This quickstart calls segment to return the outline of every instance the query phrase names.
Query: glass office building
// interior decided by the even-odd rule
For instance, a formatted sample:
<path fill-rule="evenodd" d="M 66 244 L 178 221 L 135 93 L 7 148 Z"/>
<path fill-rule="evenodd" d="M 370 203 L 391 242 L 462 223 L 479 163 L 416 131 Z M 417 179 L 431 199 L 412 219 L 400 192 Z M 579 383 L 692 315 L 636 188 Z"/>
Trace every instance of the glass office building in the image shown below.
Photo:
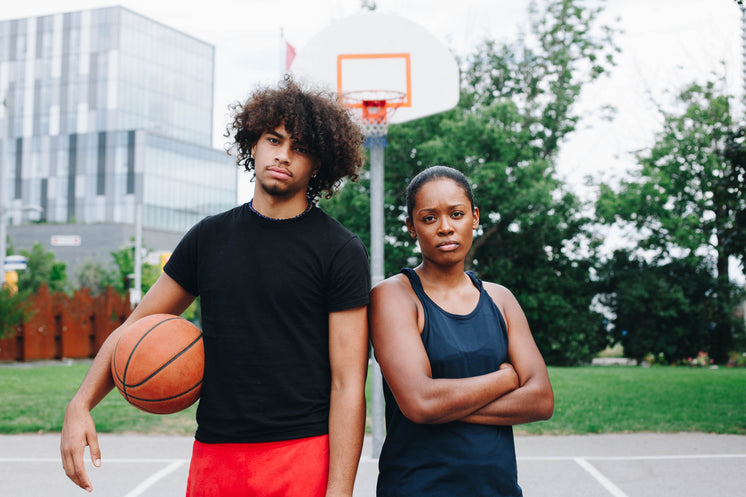
<path fill-rule="evenodd" d="M 236 165 L 224 150 L 212 149 L 212 125 L 214 46 L 121 7 L 112 7 L 13 20 L 0 21 L 0 99 L 6 100 L 1 126 L 5 173 L 2 189 L 11 224 L 21 224 L 29 218 L 28 206 L 36 206 L 34 217 L 46 223 L 135 223 L 135 205 L 142 205 L 143 228 L 183 233 L 199 219 L 236 205 Z"/>

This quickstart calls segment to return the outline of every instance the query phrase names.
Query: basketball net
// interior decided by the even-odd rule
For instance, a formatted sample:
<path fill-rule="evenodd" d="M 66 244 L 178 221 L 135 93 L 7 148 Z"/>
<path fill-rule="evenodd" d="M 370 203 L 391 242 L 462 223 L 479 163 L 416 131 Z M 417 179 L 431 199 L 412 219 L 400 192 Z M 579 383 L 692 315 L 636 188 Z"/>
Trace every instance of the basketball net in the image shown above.
<path fill-rule="evenodd" d="M 385 147 L 389 118 L 404 102 L 406 95 L 402 92 L 386 90 L 360 90 L 343 93 L 342 98 L 344 103 L 349 109 L 365 137 L 364 145 L 368 148 Z"/>

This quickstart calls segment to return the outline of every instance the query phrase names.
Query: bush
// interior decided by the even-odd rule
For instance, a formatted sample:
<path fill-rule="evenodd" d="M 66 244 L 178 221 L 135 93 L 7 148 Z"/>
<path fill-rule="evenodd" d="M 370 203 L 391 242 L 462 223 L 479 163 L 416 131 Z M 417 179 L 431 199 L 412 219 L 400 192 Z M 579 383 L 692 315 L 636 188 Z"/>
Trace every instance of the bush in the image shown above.
<path fill-rule="evenodd" d="M 654 363 L 674 364 L 691 357 L 699 351 L 712 351 L 714 346 L 718 302 L 713 296 L 718 285 L 709 266 L 701 260 L 693 259 L 674 260 L 665 264 L 650 262 L 619 250 L 601 270 L 604 291 L 599 300 L 615 314 L 612 332 L 614 340 L 623 345 L 626 356 L 641 361 L 652 351 L 656 354 Z"/>
<path fill-rule="evenodd" d="M 730 367 L 746 367 L 746 352 L 742 352 L 732 351 L 729 355 L 729 359 L 727 365 Z"/>

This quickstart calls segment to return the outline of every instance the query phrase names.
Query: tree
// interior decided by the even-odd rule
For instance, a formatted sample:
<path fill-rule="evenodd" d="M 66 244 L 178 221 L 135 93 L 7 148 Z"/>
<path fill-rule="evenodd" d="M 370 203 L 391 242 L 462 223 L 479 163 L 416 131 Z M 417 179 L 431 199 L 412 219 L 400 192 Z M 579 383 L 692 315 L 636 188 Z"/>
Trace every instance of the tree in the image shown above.
<path fill-rule="evenodd" d="M 485 279 L 500 282 L 512 289 L 523 305 L 542 352 L 551 364 L 574 364 L 587 361 L 607 344 L 602 315 L 590 309 L 595 290 L 589 274 L 594 262 L 594 250 L 598 243 L 586 229 L 590 223 L 578 198 L 568 191 L 557 177 L 553 163 L 562 140 L 575 129 L 579 118 L 572 108 L 583 86 L 599 77 L 613 65 L 613 30 L 596 26 L 600 9 L 588 7 L 579 0 L 554 0 L 543 2 L 543 10 L 531 3 L 531 40 L 524 37 L 513 44 L 500 45 L 488 39 L 462 62 L 462 95 L 457 109 L 390 128 L 386 153 L 386 272 L 388 276 L 417 257 L 416 246 L 402 226 L 406 214 L 404 189 L 413 176 L 428 165 L 445 164 L 461 170 L 470 178 L 481 214 L 481 224 L 467 263 Z M 366 230 L 357 232 L 368 240 L 368 181 L 364 176 L 360 183 L 347 185 L 341 195 L 322 205 L 347 226 Z"/>
<path fill-rule="evenodd" d="M 0 288 L 0 339 L 14 335 L 18 325 L 22 324 L 29 310 L 26 305 L 24 295 L 12 291 L 5 285 Z"/>
<path fill-rule="evenodd" d="M 36 242 L 30 250 L 20 250 L 21 254 L 27 257 L 27 268 L 19 272 L 19 278 L 18 282 L 19 294 L 26 296 L 36 293 L 39 287 L 45 283 L 49 288 L 50 292 L 66 292 L 68 283 L 66 271 L 66 263 L 57 261 L 53 252 L 45 250 L 41 244 Z"/>
<path fill-rule="evenodd" d="M 129 247 L 124 247 L 117 251 L 110 253 L 118 269 L 114 273 L 114 277 L 112 287 L 122 294 L 126 294 L 129 285 L 135 282 L 130 281 L 130 277 L 134 272 L 134 260 L 135 250 L 134 245 Z M 143 296 L 152 287 L 160 276 L 161 272 L 160 267 L 145 263 L 142 263 L 142 282 L 141 289 Z M 201 319 L 201 310 L 199 296 L 184 312 L 182 316 L 198 325 Z"/>
<path fill-rule="evenodd" d="M 640 247 L 662 265 L 694 257 L 711 266 L 715 280 L 707 298 L 713 311 L 711 319 L 715 322 L 708 353 L 718 362 L 725 361 L 737 330 L 732 319 L 735 289 L 728 279 L 729 259 L 742 261 L 746 248 L 746 155 L 743 143 L 743 128 L 736 127 L 731 116 L 730 97 L 725 94 L 717 82 L 702 84 L 690 84 L 677 96 L 683 110 L 663 113 L 664 125 L 653 146 L 639 154 L 640 167 L 614 191 L 609 185 L 602 185 L 597 210 L 600 222 L 630 224 L 638 230 L 641 236 Z"/>
<path fill-rule="evenodd" d="M 673 260 L 664 264 L 649 260 L 620 248 L 600 269 L 603 292 L 599 301 L 615 312 L 613 335 L 615 341 L 622 344 L 626 356 L 640 361 L 651 352 L 657 357 L 662 354 L 666 362 L 670 364 L 709 348 L 713 314 L 708 295 L 715 284 L 712 271 L 705 260 L 695 257 Z"/>
<path fill-rule="evenodd" d="M 135 249 L 134 244 L 132 246 L 124 247 L 117 251 L 110 253 L 118 269 L 114 281 L 113 287 L 121 294 L 126 294 L 129 286 L 135 282 L 130 281 L 130 276 L 134 274 L 135 262 Z M 146 263 L 142 263 L 141 289 L 143 296 L 156 281 L 160 275 L 160 268 Z"/>
<path fill-rule="evenodd" d="M 105 292 L 107 287 L 117 288 L 117 272 L 110 267 L 108 268 L 99 261 L 95 261 L 89 260 L 82 264 L 78 270 L 76 278 L 79 287 L 88 289 L 92 295 L 96 296 Z"/>

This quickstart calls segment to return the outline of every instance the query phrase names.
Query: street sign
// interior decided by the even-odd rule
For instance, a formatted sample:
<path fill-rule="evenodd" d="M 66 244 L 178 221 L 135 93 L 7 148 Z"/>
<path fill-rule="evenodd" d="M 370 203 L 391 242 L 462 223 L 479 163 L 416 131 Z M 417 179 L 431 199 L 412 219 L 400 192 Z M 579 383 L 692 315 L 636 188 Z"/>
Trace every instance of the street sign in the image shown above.
<path fill-rule="evenodd" d="M 9 271 L 23 270 L 27 268 L 27 260 L 25 256 L 19 255 L 9 255 L 5 257 L 4 266 L 4 271 L 8 272 Z"/>
<path fill-rule="evenodd" d="M 52 235 L 50 242 L 52 246 L 80 246 L 82 241 L 80 236 L 76 235 Z"/>

